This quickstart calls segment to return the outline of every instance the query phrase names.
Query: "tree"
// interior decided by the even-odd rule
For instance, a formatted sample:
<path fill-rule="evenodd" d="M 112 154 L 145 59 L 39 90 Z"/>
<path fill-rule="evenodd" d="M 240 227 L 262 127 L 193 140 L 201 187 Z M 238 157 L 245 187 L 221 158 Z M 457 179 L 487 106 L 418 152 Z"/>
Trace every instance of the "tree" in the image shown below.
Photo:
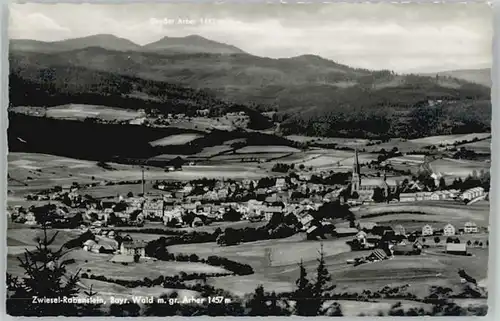
<path fill-rule="evenodd" d="M 268 313 L 267 298 L 265 294 L 264 289 L 262 285 L 259 285 L 255 290 L 253 295 L 252 297 L 249 301 L 247 306 L 249 309 L 249 315 L 252 316 L 266 316 L 270 315 Z"/>
<path fill-rule="evenodd" d="M 131 198 L 132 196 L 133 198 L 133 194 L 131 191 L 127 193 L 127 197 Z"/>
<path fill-rule="evenodd" d="M 437 235 L 435 238 L 434 236 L 434 240 L 435 244 L 439 244 L 441 240 L 440 239 Z"/>
<path fill-rule="evenodd" d="M 318 311 L 316 306 L 309 304 L 309 299 L 313 297 L 313 287 L 307 278 L 307 273 L 303 264 L 302 259 L 299 265 L 300 273 L 299 277 L 296 281 L 297 288 L 295 291 L 293 296 L 296 302 L 295 309 L 295 314 L 302 316 L 314 316 L 318 315 Z"/>
<path fill-rule="evenodd" d="M 373 201 L 378 203 L 386 201 L 385 200 L 385 196 L 383 191 L 380 187 L 376 187 L 373 191 L 373 195 L 372 197 Z"/>
<path fill-rule="evenodd" d="M 236 222 L 241 220 L 242 214 L 232 208 L 231 208 L 223 214 L 223 220 L 226 221 Z"/>
<path fill-rule="evenodd" d="M 77 295 L 79 291 L 77 284 L 79 281 L 79 271 L 71 275 L 67 273 L 66 267 L 67 261 L 64 260 L 64 256 L 69 250 L 62 246 L 57 250 L 53 250 L 53 244 L 59 232 L 57 232 L 50 237 L 47 234 L 47 226 L 42 224 L 43 238 L 36 239 L 38 243 L 34 251 L 26 250 L 24 254 L 24 258 L 18 258 L 20 262 L 20 266 L 24 269 L 26 275 L 22 280 L 7 274 L 7 313 L 14 316 L 55 316 L 59 315 L 68 316 L 76 316 L 82 314 L 81 306 L 77 304 L 59 303 L 45 303 L 41 302 L 33 303 L 33 297 L 44 298 L 54 298 L 73 297 Z"/>
<path fill-rule="evenodd" d="M 443 190 L 446 189 L 447 185 L 446 186 L 446 182 L 444 178 L 445 177 L 441 177 L 439 181 L 439 189 Z"/>
<path fill-rule="evenodd" d="M 84 305 L 81 311 L 81 315 L 86 316 L 102 316 L 103 314 L 102 310 L 101 309 L 102 304 L 100 303 L 89 303 Z M 93 285 L 91 285 L 89 289 L 89 291 L 84 291 L 85 294 L 89 300 L 91 300 L 95 299 L 95 298 L 98 293 L 93 291 Z"/>
<path fill-rule="evenodd" d="M 321 307 L 324 301 L 326 296 L 329 294 L 326 292 L 335 288 L 327 284 L 331 281 L 331 277 L 328 270 L 327 271 L 326 264 L 324 258 L 323 244 L 321 244 L 320 252 L 320 256 L 318 259 L 318 266 L 316 272 L 316 281 L 313 288 L 313 300 L 311 300 L 311 305 L 313 305 L 313 308 L 318 310 L 318 314 L 323 314 Z"/>
<path fill-rule="evenodd" d="M 466 244 L 468 245 L 466 246 L 471 246 L 472 244 L 471 240 L 468 240 Z"/>

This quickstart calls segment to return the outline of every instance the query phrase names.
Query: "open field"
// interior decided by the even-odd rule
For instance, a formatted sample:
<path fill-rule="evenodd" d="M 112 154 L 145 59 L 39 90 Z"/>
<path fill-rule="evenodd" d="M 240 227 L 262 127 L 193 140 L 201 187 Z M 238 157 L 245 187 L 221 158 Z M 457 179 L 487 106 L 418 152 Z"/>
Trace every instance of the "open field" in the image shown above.
<path fill-rule="evenodd" d="M 44 154 L 28 153 L 8 153 L 9 190 L 13 191 L 13 196 L 22 196 L 30 192 L 73 183 L 87 184 L 104 180 L 114 181 L 127 180 L 137 180 L 141 179 L 141 168 L 138 166 L 107 163 L 113 169 L 105 169 L 98 166 L 96 162 L 75 159 Z M 147 170 L 146 175 L 151 175 L 160 180 L 163 174 L 167 174 L 163 170 L 152 167 Z"/>
<path fill-rule="evenodd" d="M 94 254 L 82 251 L 83 253 L 74 254 L 78 257 L 77 263 L 82 272 L 86 272 L 90 274 L 101 275 L 112 278 L 132 280 L 143 279 L 147 277 L 151 279 L 155 278 L 161 275 L 166 276 L 172 276 L 177 275 L 181 272 L 189 273 L 231 273 L 221 267 L 216 267 L 201 263 L 185 262 L 181 262 L 147 261 L 141 261 L 138 263 L 132 263 L 126 266 L 119 263 L 112 263 L 108 261 L 114 256 L 101 254 L 88 256 L 88 254 Z M 88 262 L 83 261 L 88 259 Z"/>
<path fill-rule="evenodd" d="M 468 205 L 453 201 L 426 201 L 424 202 L 415 202 L 367 205 L 360 208 L 354 213 L 363 221 L 381 222 L 395 220 L 407 220 L 411 219 L 423 221 L 431 221 L 456 224 L 462 225 L 466 222 L 473 221 L 482 226 L 488 226 L 489 222 L 490 203 L 486 201 L 481 201 L 474 204 Z"/>
<path fill-rule="evenodd" d="M 490 167 L 490 163 L 484 162 L 475 161 L 467 160 L 451 159 L 445 158 L 447 159 L 441 159 L 431 162 L 431 165 L 434 171 L 444 174 L 443 175 L 459 177 L 465 177 L 472 174 L 474 170 L 479 173 L 481 170 L 488 171 Z"/>
<path fill-rule="evenodd" d="M 210 162 L 220 162 L 239 163 L 243 160 L 255 159 L 257 161 L 266 161 L 275 160 L 279 161 L 279 159 L 288 155 L 290 153 L 273 152 L 268 153 L 252 153 L 236 154 L 230 153 L 214 156 L 209 159 Z"/>
<path fill-rule="evenodd" d="M 141 180 L 141 166 L 107 163 L 113 169 L 105 169 L 98 166 L 96 162 L 75 159 L 44 154 L 28 153 L 8 153 L 9 197 L 16 205 L 27 205 L 24 196 L 30 193 L 51 188 L 55 186 L 69 185 L 75 182 L 82 184 L 88 184 L 103 181 Z M 168 179 L 177 180 L 188 180 L 200 178 L 201 176 L 209 178 L 230 178 L 234 179 L 259 178 L 269 175 L 268 171 L 251 164 L 239 165 L 215 166 L 185 166 L 182 171 L 166 172 L 160 168 L 150 167 L 146 168 L 145 175 L 146 182 L 151 179 L 158 180 Z M 141 185 L 131 185 L 98 186 L 83 192 L 92 195 L 94 190 L 96 197 L 110 196 L 120 194 L 125 194 L 131 191 L 136 194 L 141 192 Z"/>
<path fill-rule="evenodd" d="M 38 108 L 36 111 L 38 112 L 37 116 L 43 116 L 53 118 L 83 120 L 87 118 L 95 118 L 109 121 L 118 120 L 116 121 L 131 120 L 145 116 L 145 113 L 134 110 L 130 110 L 119 108 L 115 108 L 103 106 L 80 104 L 70 104 L 47 108 Z M 17 112 L 33 114 L 33 107 L 14 107 L 13 110 Z"/>
<path fill-rule="evenodd" d="M 482 170 L 488 171 L 490 167 L 490 163 L 479 161 L 445 158 L 432 161 L 430 164 L 435 172 L 446 176 L 455 177 L 466 177 L 471 174 L 475 169 L 478 173 Z M 414 171 L 417 170 L 419 165 L 423 164 L 424 160 L 424 155 L 404 155 L 406 156 L 392 157 L 385 162 L 389 163 L 398 169 L 406 169 Z"/>
<path fill-rule="evenodd" d="M 465 141 L 470 141 L 476 138 L 479 139 L 484 139 L 491 136 L 491 133 L 473 133 L 469 134 L 446 135 L 436 136 L 432 136 L 421 138 L 411 140 L 411 142 L 419 144 L 432 145 L 437 145 L 441 144 L 446 145 L 451 145 L 457 142 L 467 140 Z"/>
<path fill-rule="evenodd" d="M 338 146 L 355 147 L 361 147 L 366 145 L 370 141 L 367 139 L 350 138 L 330 137 L 316 137 L 310 136 L 294 135 L 290 135 L 285 137 L 291 141 L 302 142 L 312 142 L 318 144 L 337 144 Z"/>
<path fill-rule="evenodd" d="M 191 133 L 187 133 L 185 134 L 181 134 L 168 136 L 158 140 L 151 142 L 150 143 L 151 146 L 159 146 L 178 145 L 182 145 L 187 144 L 192 141 L 202 136 L 203 135 Z"/>
<path fill-rule="evenodd" d="M 462 145 L 460 147 L 464 147 L 469 150 L 472 150 L 478 153 L 486 153 L 486 154 L 491 152 L 491 138 L 487 139 Z"/>
<path fill-rule="evenodd" d="M 238 128 L 246 128 L 249 122 L 249 118 L 244 116 L 236 116 L 234 117 L 220 117 L 216 118 L 198 117 L 191 117 L 188 119 L 175 120 L 171 120 L 169 127 L 172 127 L 188 129 L 206 131 L 210 131 L 214 129 L 230 131 L 234 130 Z"/>
<path fill-rule="evenodd" d="M 293 153 L 300 152 L 300 150 L 292 147 L 286 146 L 247 146 L 237 150 L 236 152 L 240 154 L 245 154 L 266 153 Z"/>

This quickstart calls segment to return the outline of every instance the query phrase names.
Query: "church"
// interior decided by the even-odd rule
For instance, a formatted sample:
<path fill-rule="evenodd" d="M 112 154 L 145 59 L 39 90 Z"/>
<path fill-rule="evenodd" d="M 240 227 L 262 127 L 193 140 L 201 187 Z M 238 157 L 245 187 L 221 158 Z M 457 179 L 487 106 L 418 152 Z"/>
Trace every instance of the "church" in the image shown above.
<path fill-rule="evenodd" d="M 386 198 L 390 193 L 395 192 L 399 183 L 391 179 L 387 179 L 387 178 L 384 172 L 383 177 L 362 177 L 360 170 L 359 158 L 357 148 L 355 151 L 353 166 L 353 169 L 351 181 L 351 195 L 357 194 L 362 198 L 371 198 L 375 189 L 380 188 Z"/>

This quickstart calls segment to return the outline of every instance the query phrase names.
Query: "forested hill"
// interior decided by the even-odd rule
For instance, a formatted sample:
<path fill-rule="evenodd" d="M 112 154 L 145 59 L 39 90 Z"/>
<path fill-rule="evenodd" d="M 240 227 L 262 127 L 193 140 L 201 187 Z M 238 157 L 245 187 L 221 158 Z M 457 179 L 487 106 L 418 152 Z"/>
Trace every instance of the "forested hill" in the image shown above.
<path fill-rule="evenodd" d="M 250 106 L 261 111 L 276 110 L 275 120 L 281 123 L 281 130 L 285 133 L 292 133 L 327 136 L 347 136 L 372 137 L 384 135 L 407 137 L 474 131 L 489 131 L 491 118 L 490 91 L 488 87 L 447 76 L 398 75 L 390 71 L 375 71 L 353 68 L 313 55 L 307 55 L 284 59 L 274 59 L 254 56 L 246 53 L 178 52 L 173 51 L 151 52 L 139 48 L 132 51 L 113 50 L 95 46 L 73 50 L 48 53 L 12 49 L 10 53 L 10 67 L 15 90 L 25 83 L 30 84 L 35 92 L 37 86 L 50 89 L 52 93 L 48 99 L 58 96 L 81 96 L 90 92 L 95 96 L 102 88 L 103 94 L 99 99 L 107 100 L 109 95 L 133 101 L 132 105 L 159 103 L 167 108 L 189 109 L 190 104 L 199 106 L 201 102 L 216 110 L 219 103 L 234 102 L 233 106 Z M 27 99 L 16 94 L 13 105 Z M 178 99 L 178 88 L 182 88 L 182 97 Z M 183 95 L 195 95 L 199 98 L 187 98 Z M 270 123 L 256 127 L 270 127 Z M 213 93 L 209 98 L 205 93 Z"/>

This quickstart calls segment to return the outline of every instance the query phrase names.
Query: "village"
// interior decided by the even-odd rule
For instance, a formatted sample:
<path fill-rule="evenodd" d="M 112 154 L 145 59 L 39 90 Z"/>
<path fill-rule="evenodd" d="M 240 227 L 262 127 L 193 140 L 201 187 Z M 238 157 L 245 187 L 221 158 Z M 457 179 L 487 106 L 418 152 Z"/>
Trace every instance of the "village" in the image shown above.
<path fill-rule="evenodd" d="M 237 222 L 262 226 L 272 221 L 290 221 L 297 222 L 291 234 L 302 233 L 306 240 L 353 237 L 349 242 L 352 250 L 373 250 L 380 255 L 384 251 L 385 256 L 374 254 L 364 258 L 355 260 L 356 264 L 402 253 L 409 254 L 419 254 L 423 246 L 422 237 L 446 237 L 446 252 L 464 254 L 473 242 L 457 244 L 455 235 L 485 233 L 489 232 L 489 226 L 479 226 L 473 221 L 468 221 L 459 226 L 450 223 L 437 225 L 423 224 L 419 227 L 406 228 L 400 224 L 393 226 L 378 225 L 355 215 L 362 208 L 378 208 L 391 205 L 442 202 L 464 207 L 488 198 L 488 193 L 480 186 L 463 189 L 448 187 L 433 173 L 429 173 L 426 184 L 413 177 L 399 177 L 398 181 L 387 177 L 386 170 L 371 177 L 363 176 L 356 149 L 353 159 L 352 171 L 347 184 L 343 182 L 349 173 L 339 173 L 325 172 L 313 175 L 293 172 L 280 176 L 265 177 L 258 180 L 245 179 L 241 180 L 199 179 L 186 182 L 155 181 L 151 190 L 146 191 L 144 179 L 131 182 L 143 186 L 139 195 L 130 193 L 98 199 L 84 193 L 85 189 L 97 186 L 106 187 L 106 182 L 93 183 L 83 187 L 77 183 L 27 195 L 26 200 L 43 202 L 43 206 L 26 208 L 18 205 L 11 208 L 8 214 L 12 222 L 35 226 L 42 220 L 55 228 L 81 229 L 82 233 L 89 231 L 104 241 L 89 239 L 82 244 L 83 249 L 99 253 L 116 253 L 120 261 L 128 262 L 138 261 L 138 257 L 145 257 L 144 248 L 147 244 L 142 240 L 134 240 L 128 235 L 119 232 L 125 228 L 151 229 L 160 227 L 187 232 L 215 224 L 224 230 L 225 226 Z M 330 211 L 342 208 L 354 214 L 349 217 L 338 217 L 334 212 L 318 218 L 317 212 L 328 211 L 329 204 L 335 204 Z M 486 239 L 480 245 L 487 246 Z"/>

